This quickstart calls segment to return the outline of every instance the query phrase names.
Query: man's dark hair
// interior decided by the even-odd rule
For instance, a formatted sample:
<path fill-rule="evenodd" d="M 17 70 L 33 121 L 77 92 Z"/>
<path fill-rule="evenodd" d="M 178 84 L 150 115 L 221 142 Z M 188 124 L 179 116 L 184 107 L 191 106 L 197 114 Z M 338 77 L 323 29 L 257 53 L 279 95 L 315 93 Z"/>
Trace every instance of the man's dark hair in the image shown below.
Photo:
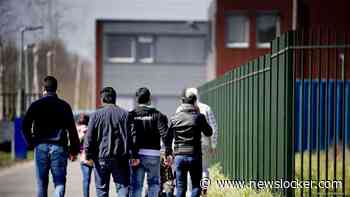
<path fill-rule="evenodd" d="M 138 104 L 145 104 L 149 102 L 150 100 L 151 94 L 148 88 L 142 87 L 143 88 L 139 88 L 136 93 L 136 99 Z"/>
<path fill-rule="evenodd" d="M 100 92 L 100 97 L 102 98 L 102 102 L 108 104 L 115 104 L 116 102 L 117 93 L 116 92 L 112 87 L 107 87 L 103 88 Z"/>
<path fill-rule="evenodd" d="M 57 88 L 57 82 L 56 78 L 55 78 L 52 76 L 46 76 L 44 79 L 43 83 L 44 89 L 45 90 L 48 92 L 56 92 Z"/>
<path fill-rule="evenodd" d="M 193 94 L 192 94 L 185 96 L 185 94 L 182 98 L 182 102 L 186 104 L 190 104 L 194 105 L 196 103 L 197 99 L 197 97 Z"/>

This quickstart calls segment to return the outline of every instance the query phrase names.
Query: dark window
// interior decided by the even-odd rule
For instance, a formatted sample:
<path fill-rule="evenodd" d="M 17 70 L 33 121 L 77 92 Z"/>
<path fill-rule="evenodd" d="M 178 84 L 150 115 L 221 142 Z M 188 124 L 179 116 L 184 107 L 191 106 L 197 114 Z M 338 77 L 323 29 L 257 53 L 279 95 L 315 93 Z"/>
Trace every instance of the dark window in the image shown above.
<path fill-rule="evenodd" d="M 227 26 L 226 31 L 226 46 L 230 48 L 245 48 L 249 46 L 249 17 L 243 14 L 235 14 L 233 15 L 228 15 L 226 18 L 226 22 Z"/>
<path fill-rule="evenodd" d="M 137 48 L 137 59 L 139 62 L 146 63 L 152 63 L 154 60 L 153 56 L 154 52 L 153 53 L 154 46 L 153 37 L 149 36 L 140 36 L 138 37 Z"/>
<path fill-rule="evenodd" d="M 257 17 L 257 22 L 256 20 L 257 26 L 257 46 L 260 47 L 270 47 L 270 41 L 272 41 L 275 37 L 279 35 L 280 32 L 279 27 L 279 20 L 277 14 L 267 13 L 263 13 L 265 14 L 259 14 Z"/>
<path fill-rule="evenodd" d="M 107 51 L 107 57 L 110 62 L 134 62 L 135 60 L 134 55 L 135 57 L 135 46 L 134 37 L 130 36 L 108 35 L 106 38 Z"/>
<path fill-rule="evenodd" d="M 175 63 L 192 64 L 190 63 L 196 64 L 200 64 L 205 62 L 205 37 L 196 37 L 174 36 L 161 36 L 157 38 L 156 49 L 156 61 L 162 63 Z"/>

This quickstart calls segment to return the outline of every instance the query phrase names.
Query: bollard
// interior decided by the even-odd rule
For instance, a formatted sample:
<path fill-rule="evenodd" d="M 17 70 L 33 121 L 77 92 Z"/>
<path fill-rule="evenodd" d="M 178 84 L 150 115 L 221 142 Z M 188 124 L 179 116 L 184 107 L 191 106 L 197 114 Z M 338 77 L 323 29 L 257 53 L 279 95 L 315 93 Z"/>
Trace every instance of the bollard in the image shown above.
<path fill-rule="evenodd" d="M 27 159 L 27 145 L 24 137 L 22 133 L 22 117 L 15 119 L 14 130 L 14 147 L 15 159 L 18 160 L 23 160 Z"/>

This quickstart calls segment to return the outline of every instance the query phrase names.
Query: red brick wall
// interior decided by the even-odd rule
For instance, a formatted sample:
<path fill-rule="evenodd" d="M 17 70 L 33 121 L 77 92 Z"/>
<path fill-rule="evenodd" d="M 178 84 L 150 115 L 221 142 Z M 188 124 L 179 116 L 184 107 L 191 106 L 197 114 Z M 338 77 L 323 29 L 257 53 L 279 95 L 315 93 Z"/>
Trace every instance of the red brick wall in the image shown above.
<path fill-rule="evenodd" d="M 256 47 L 256 14 L 261 11 L 278 11 L 279 15 L 280 15 L 281 33 L 290 30 L 292 27 L 292 0 L 266 0 L 262 1 L 252 0 L 237 1 L 229 0 L 217 0 L 216 24 L 216 31 L 217 73 L 218 76 L 246 62 L 251 59 L 256 58 L 269 52 L 271 49 L 262 49 Z M 250 34 L 249 39 L 249 48 L 240 49 L 234 48 L 226 48 L 225 43 L 226 34 L 225 36 L 226 27 L 225 14 L 231 11 L 244 11 L 248 14 L 250 22 L 249 27 Z"/>

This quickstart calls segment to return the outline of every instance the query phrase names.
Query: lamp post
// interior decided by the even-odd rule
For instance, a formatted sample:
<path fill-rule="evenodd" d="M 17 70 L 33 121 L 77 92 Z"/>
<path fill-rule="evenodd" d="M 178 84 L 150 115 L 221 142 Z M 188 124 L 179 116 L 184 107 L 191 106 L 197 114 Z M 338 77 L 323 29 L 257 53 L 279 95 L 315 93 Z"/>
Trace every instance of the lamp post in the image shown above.
<path fill-rule="evenodd" d="M 3 100 L 4 102 L 3 97 L 4 99 L 3 95 L 4 91 L 3 90 L 4 88 L 3 83 L 4 69 L 5 71 L 3 64 L 3 58 L 2 60 L 3 56 L 2 57 L 3 53 L 3 46 L 1 40 L 1 36 L 0 39 L 0 122 L 3 118 L 3 104 L 4 106 Z"/>
<path fill-rule="evenodd" d="M 18 67 L 17 86 L 17 93 L 16 118 L 21 117 L 22 113 L 22 103 L 23 85 L 22 78 L 23 78 L 22 74 L 23 62 L 23 53 L 24 37 L 24 33 L 27 31 L 34 31 L 43 29 L 43 26 L 23 26 L 25 27 L 21 28 L 20 34 L 21 38 L 20 47 L 20 54 Z"/>
<path fill-rule="evenodd" d="M 23 137 L 20 133 L 21 127 L 21 118 L 23 110 L 22 107 L 23 89 L 24 91 L 23 84 L 23 71 L 22 73 L 23 65 L 23 53 L 24 37 L 24 33 L 27 31 L 34 31 L 38 30 L 43 29 L 43 26 L 25 26 L 20 29 L 20 48 L 18 68 L 17 83 L 17 89 L 16 108 L 16 112 L 15 129 L 12 140 L 11 149 L 11 153 L 12 159 L 19 158 L 23 159 L 26 158 L 26 149 Z"/>

